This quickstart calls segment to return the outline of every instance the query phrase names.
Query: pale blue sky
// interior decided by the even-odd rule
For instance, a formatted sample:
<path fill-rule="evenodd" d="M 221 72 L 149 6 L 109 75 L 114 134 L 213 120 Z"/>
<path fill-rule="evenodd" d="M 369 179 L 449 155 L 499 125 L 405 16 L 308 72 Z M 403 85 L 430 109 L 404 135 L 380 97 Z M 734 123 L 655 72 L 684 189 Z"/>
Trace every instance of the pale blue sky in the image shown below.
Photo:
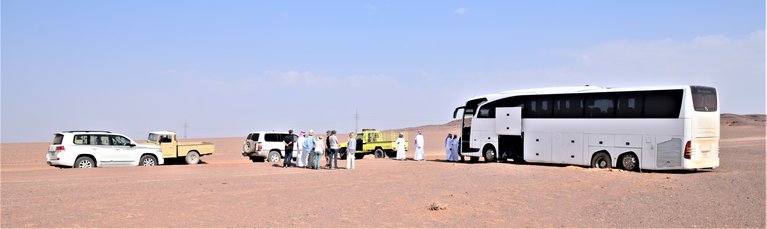
<path fill-rule="evenodd" d="M 53 132 L 72 129 L 103 129 L 126 134 L 135 139 L 143 139 L 149 130 L 182 130 L 185 119 L 190 124 L 189 137 L 240 137 L 253 130 L 308 129 L 350 131 L 354 128 L 354 109 L 359 109 L 361 127 L 382 129 L 444 123 L 451 120 L 452 111 L 469 97 L 505 90 L 587 84 L 618 87 L 693 84 L 719 87 L 723 113 L 765 113 L 765 1 L 728 0 L 718 1 L 581 0 L 505 1 L 209 1 L 170 0 L 76 1 L 2 0 L 2 142 L 49 141 Z"/>

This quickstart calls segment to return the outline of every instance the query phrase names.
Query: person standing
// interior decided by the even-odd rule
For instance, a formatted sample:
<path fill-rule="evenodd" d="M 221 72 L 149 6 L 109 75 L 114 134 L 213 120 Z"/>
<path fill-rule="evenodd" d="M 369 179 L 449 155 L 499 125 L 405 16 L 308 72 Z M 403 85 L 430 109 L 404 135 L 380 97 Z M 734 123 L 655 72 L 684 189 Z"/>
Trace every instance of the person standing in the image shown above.
<path fill-rule="evenodd" d="M 326 161 L 325 167 L 329 167 L 330 165 L 330 147 L 329 149 L 330 143 L 330 138 L 331 132 L 329 129 L 327 132 L 326 130 L 325 141 L 325 149 L 324 153 Z"/>
<path fill-rule="evenodd" d="M 328 148 L 330 148 L 329 165 L 328 169 L 329 168 L 336 169 L 338 169 L 338 161 L 339 143 L 336 135 L 336 131 L 334 130 L 330 132 L 332 133 L 331 134 L 329 138 L 328 136 L 329 142 Z"/>
<path fill-rule="evenodd" d="M 446 160 L 448 161 L 452 161 L 452 134 L 448 134 L 444 144 L 445 144 L 446 156 Z"/>
<path fill-rule="evenodd" d="M 319 170 L 320 168 L 321 157 L 325 151 L 325 146 L 323 142 L 323 137 L 319 136 L 317 140 L 316 142 L 315 140 L 314 154 L 315 154 L 313 162 L 313 167 L 315 170 Z"/>
<path fill-rule="evenodd" d="M 301 131 L 298 136 L 296 143 L 296 152 L 297 156 L 296 157 L 296 161 L 297 167 L 302 168 L 306 166 L 306 163 L 302 160 L 304 153 L 303 147 L 305 139 L 305 132 Z"/>
<path fill-rule="evenodd" d="M 289 130 L 288 135 L 284 137 L 283 141 L 285 145 L 285 155 L 283 164 L 283 168 L 290 167 L 292 166 L 292 161 L 291 163 L 294 144 L 296 141 L 296 137 L 293 133 L 293 130 Z"/>
<path fill-rule="evenodd" d="M 350 134 L 349 132 L 349 138 L 347 141 L 347 146 L 346 165 L 346 169 L 355 169 L 355 164 L 356 140 L 352 131 Z"/>
<path fill-rule="evenodd" d="M 406 141 L 404 138 L 404 134 L 402 133 L 400 133 L 398 137 L 395 142 L 395 143 L 397 146 L 397 150 L 396 159 L 399 160 L 405 160 L 406 158 L 405 145 Z"/>
<path fill-rule="evenodd" d="M 304 152 L 301 157 L 297 160 L 301 160 L 304 165 L 304 166 L 308 167 L 309 165 L 308 160 L 309 154 L 314 152 L 315 143 L 314 132 L 313 130 L 309 130 L 308 135 L 303 142 L 303 144 L 302 148 Z"/>
<path fill-rule="evenodd" d="M 458 161 L 459 143 L 460 143 L 459 139 L 455 133 L 451 142 L 451 148 L 452 148 L 451 152 L 453 161 Z"/>
<path fill-rule="evenodd" d="M 414 160 L 419 161 L 423 161 L 424 159 L 424 137 L 419 129 L 417 136 L 415 138 L 415 144 L 416 146 L 415 151 Z"/>

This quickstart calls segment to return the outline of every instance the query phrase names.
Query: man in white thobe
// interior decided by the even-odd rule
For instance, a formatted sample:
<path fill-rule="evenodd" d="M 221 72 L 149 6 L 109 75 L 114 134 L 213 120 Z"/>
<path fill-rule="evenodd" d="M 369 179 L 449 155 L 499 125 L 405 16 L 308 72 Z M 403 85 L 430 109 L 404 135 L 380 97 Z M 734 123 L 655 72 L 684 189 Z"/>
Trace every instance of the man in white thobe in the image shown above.
<path fill-rule="evenodd" d="M 452 144 L 452 156 L 452 161 L 458 161 L 459 143 L 459 138 L 456 136 L 458 135 L 453 135 Z"/>
<path fill-rule="evenodd" d="M 396 159 L 399 160 L 404 160 L 406 159 L 405 144 L 406 140 L 404 138 L 404 134 L 402 133 L 400 133 L 398 138 L 396 139 L 395 143 L 397 146 L 397 150 Z"/>
<path fill-rule="evenodd" d="M 300 167 L 306 167 L 306 163 L 303 159 L 305 153 L 303 149 L 305 138 L 303 130 L 299 135 L 297 142 L 296 140 L 297 153 L 296 157 L 297 165 L 300 169 Z"/>
<path fill-rule="evenodd" d="M 420 130 L 419 130 L 417 135 L 415 139 L 415 144 L 416 146 L 414 160 L 419 161 L 423 161 L 424 159 L 424 138 Z"/>
<path fill-rule="evenodd" d="M 452 134 L 448 134 L 447 138 L 445 140 L 445 144 L 446 160 L 448 161 L 452 161 Z"/>

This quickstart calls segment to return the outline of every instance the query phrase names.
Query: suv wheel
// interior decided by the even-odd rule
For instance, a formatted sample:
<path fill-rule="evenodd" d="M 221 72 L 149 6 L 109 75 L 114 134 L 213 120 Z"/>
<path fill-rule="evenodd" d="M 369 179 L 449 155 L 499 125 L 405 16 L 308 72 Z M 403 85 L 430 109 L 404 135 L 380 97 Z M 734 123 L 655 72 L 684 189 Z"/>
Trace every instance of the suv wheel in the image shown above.
<path fill-rule="evenodd" d="M 281 156 L 279 152 L 277 151 L 270 151 L 268 155 L 268 162 L 278 162 L 281 158 Z"/>
<path fill-rule="evenodd" d="M 94 162 L 91 158 L 86 156 L 81 156 L 83 157 L 79 157 L 75 162 L 74 167 L 77 168 L 91 168 L 95 167 L 95 163 Z"/>
<path fill-rule="evenodd" d="M 139 165 L 142 166 L 156 166 L 157 164 L 157 160 L 154 156 L 150 155 L 145 155 L 140 158 L 140 162 Z"/>

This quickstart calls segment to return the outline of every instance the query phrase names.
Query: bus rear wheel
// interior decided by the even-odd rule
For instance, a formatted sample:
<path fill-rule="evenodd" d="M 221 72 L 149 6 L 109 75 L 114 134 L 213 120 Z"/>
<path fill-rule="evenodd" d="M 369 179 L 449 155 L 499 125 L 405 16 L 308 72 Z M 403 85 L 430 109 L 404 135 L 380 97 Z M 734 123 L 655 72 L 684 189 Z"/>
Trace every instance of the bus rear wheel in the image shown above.
<path fill-rule="evenodd" d="M 637 170 L 638 166 L 638 159 L 635 154 L 631 153 L 627 153 L 621 157 L 620 164 L 622 168 L 629 171 L 633 171 Z"/>
<path fill-rule="evenodd" d="M 598 168 L 603 169 L 608 168 L 608 169 L 612 167 L 611 162 L 610 155 L 605 152 L 600 152 L 595 154 L 592 158 L 591 163 L 591 167 L 594 168 Z"/>

